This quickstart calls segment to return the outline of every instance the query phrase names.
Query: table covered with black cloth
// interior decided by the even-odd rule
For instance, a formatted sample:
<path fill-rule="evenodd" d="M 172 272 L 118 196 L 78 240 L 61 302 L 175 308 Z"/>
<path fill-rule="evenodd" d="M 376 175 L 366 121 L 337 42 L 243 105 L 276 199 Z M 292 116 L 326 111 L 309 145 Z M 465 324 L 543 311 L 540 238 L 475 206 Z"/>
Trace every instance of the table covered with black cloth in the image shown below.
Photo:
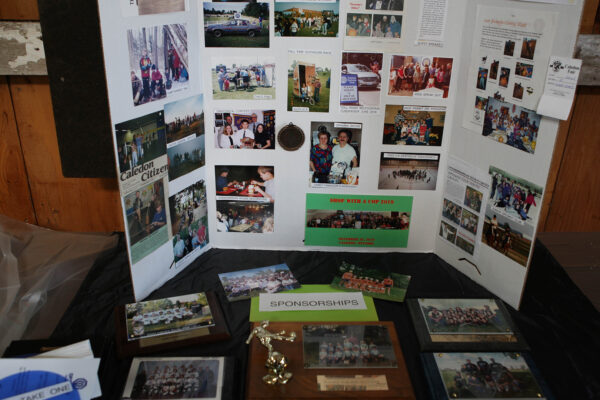
<path fill-rule="evenodd" d="M 149 299 L 168 297 L 203 291 L 215 291 L 219 298 L 232 338 L 226 341 L 184 348 L 157 354 L 157 356 L 232 356 L 236 359 L 235 380 L 231 394 L 233 399 L 242 399 L 244 394 L 247 347 L 245 341 L 249 333 L 249 300 L 228 303 L 217 275 L 219 273 L 286 263 L 301 284 L 330 283 L 340 263 L 345 261 L 365 267 L 376 267 L 385 271 L 412 275 L 407 294 L 408 298 L 425 297 L 470 298 L 493 297 L 489 292 L 431 253 L 371 253 L 211 249 L 178 275 L 150 295 Z M 516 324 L 530 346 L 533 359 L 556 397 L 560 399 L 600 399 L 600 315 L 575 285 L 545 247 L 537 241 L 520 312 L 508 307 Z M 99 373 L 104 399 L 120 399 L 131 360 L 118 360 L 114 346 L 114 309 L 116 305 L 134 302 L 125 248 L 122 242 L 115 251 L 98 260 L 92 269 L 51 337 L 51 340 L 69 342 L 92 338 L 95 350 L 103 356 Z M 425 376 L 419 358 L 420 349 L 406 304 L 374 299 L 379 319 L 394 321 L 417 399 L 425 399 L 429 397 Z"/>

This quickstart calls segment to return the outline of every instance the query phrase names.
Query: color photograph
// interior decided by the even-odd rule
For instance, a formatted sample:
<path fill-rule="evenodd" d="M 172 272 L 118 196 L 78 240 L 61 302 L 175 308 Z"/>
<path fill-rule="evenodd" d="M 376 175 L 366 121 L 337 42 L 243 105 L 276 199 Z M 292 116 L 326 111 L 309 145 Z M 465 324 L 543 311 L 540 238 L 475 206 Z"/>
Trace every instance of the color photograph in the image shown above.
<path fill-rule="evenodd" d="M 387 153 L 381 153 L 380 160 L 380 167 L 379 174 L 378 189 L 397 190 L 435 190 L 436 186 L 440 155 L 436 154 L 402 153 Z"/>
<path fill-rule="evenodd" d="M 288 62 L 287 111 L 314 112 L 329 112 L 330 88 L 330 82 L 332 59 L 330 51 L 293 50 L 288 50 Z"/>
<path fill-rule="evenodd" d="M 340 105 L 345 106 L 355 106 L 378 107 L 380 103 L 381 93 L 381 71 L 383 60 L 383 53 L 347 52 L 342 52 L 341 76 Z"/>
<path fill-rule="evenodd" d="M 223 149 L 257 149 L 261 150 L 270 149 L 275 149 L 275 110 L 246 110 L 234 111 L 229 110 L 225 111 L 216 111 L 214 121 L 215 147 Z"/>
<path fill-rule="evenodd" d="M 214 100 L 270 100 L 275 99 L 275 62 L 273 58 L 267 57 L 213 57 L 211 73 L 212 77 L 212 91 Z"/>
<path fill-rule="evenodd" d="M 173 245 L 174 259 L 176 263 L 195 250 L 203 248 L 208 242 L 208 225 L 205 182 L 201 180 L 192 185 L 169 198 L 170 213 L 173 238 L 172 241 Z"/>
<path fill-rule="evenodd" d="M 456 239 L 457 228 L 445 222 L 446 221 L 441 221 L 439 235 L 444 239 L 454 244 Z"/>
<path fill-rule="evenodd" d="M 275 1 L 275 37 L 311 37 L 315 38 L 324 37 L 337 37 L 339 26 L 339 0 L 332 2 L 301 2 Z"/>
<path fill-rule="evenodd" d="M 444 199 L 443 204 L 442 216 L 448 219 L 452 222 L 458 225 L 460 224 L 460 219 L 462 211 L 462 207 L 451 201 L 447 199 Z"/>
<path fill-rule="evenodd" d="M 218 200 L 216 205 L 217 211 L 217 221 L 216 226 L 217 232 L 234 232 L 257 233 L 273 233 L 275 228 L 274 223 L 274 203 L 255 202 L 226 200 Z"/>
<path fill-rule="evenodd" d="M 277 293 L 283 291 L 300 288 L 300 284 L 293 275 L 286 264 L 281 264 L 259 268 L 251 269 L 218 274 L 220 280 L 229 301 L 245 300 L 257 296 L 261 293 Z"/>
<path fill-rule="evenodd" d="M 394 145 L 412 145 L 441 146 L 443 135 L 446 112 L 446 107 L 419 106 L 403 105 L 386 105 L 384 121 L 383 144 Z"/>
<path fill-rule="evenodd" d="M 165 104 L 164 109 L 164 116 L 167 134 L 167 144 L 171 145 L 190 136 L 197 137 L 204 134 L 203 95 L 198 95 L 177 101 Z"/>
<path fill-rule="evenodd" d="M 465 190 L 464 205 L 479 213 L 481 211 L 481 207 L 483 199 L 483 193 L 467 185 Z"/>
<path fill-rule="evenodd" d="M 256 47 L 269 48 L 269 3 L 265 2 L 246 2 L 234 3 L 226 2 L 220 3 L 208 2 L 204 2 L 204 21 L 205 43 L 205 47 Z"/>
<path fill-rule="evenodd" d="M 158 111 L 147 115 L 124 122 L 115 125 L 116 137 L 118 152 L 119 171 L 123 173 L 166 154 L 166 141 L 164 116 L 162 111 Z"/>
<path fill-rule="evenodd" d="M 204 135 L 196 137 L 188 136 L 187 140 L 180 141 L 177 145 L 169 147 L 167 150 L 169 170 L 168 168 L 169 181 L 172 181 L 195 170 L 204 166 L 205 164 L 205 146 Z"/>
<path fill-rule="evenodd" d="M 415 56 L 393 55 L 391 58 L 389 76 L 388 95 L 395 96 L 409 96 L 429 98 L 447 98 L 451 81 L 453 58 L 444 58 L 424 56 Z"/>
<path fill-rule="evenodd" d="M 215 166 L 216 186 L 216 192 L 217 200 L 229 200 L 248 201 L 269 202 L 273 203 L 275 199 L 275 190 L 274 167 L 270 166 Z"/>

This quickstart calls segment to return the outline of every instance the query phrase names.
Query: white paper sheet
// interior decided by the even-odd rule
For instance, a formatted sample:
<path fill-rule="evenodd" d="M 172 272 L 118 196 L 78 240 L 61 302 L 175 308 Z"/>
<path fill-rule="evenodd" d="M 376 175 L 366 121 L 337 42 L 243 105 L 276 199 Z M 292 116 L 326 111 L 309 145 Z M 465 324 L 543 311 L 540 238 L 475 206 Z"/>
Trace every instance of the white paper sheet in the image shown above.
<path fill-rule="evenodd" d="M 362 292 L 349 292 L 347 293 L 295 293 L 259 294 L 259 311 L 264 312 L 287 311 L 305 311 L 328 310 L 366 310 L 366 306 Z"/>
<path fill-rule="evenodd" d="M 544 92 L 538 105 L 537 113 L 543 115 L 563 120 L 568 118 L 573 103 L 579 75 L 581 68 L 582 61 L 577 59 L 568 58 L 553 56 L 550 60 L 548 67 Z"/>

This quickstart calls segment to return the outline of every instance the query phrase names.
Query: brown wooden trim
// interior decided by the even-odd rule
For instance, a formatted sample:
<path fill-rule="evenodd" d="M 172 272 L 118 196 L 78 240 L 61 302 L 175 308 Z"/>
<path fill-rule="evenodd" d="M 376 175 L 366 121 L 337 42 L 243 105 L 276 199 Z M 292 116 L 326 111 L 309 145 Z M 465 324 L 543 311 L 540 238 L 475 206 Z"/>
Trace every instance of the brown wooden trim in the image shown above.
<path fill-rule="evenodd" d="M 0 3 L 0 19 L 5 20 L 39 20 L 38 4 L 38 0 L 2 0 Z"/>

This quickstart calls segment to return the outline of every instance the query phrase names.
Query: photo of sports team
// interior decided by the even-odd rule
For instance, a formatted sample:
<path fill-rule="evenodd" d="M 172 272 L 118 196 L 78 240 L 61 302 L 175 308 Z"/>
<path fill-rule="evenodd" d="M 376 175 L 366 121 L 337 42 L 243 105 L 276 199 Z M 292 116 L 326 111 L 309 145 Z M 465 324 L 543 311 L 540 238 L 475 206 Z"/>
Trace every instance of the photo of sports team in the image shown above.
<path fill-rule="evenodd" d="M 405 105 L 386 105 L 384 121 L 383 144 L 396 145 L 413 145 L 440 146 L 442 141 L 446 113 L 444 107 L 411 106 Z"/>
<path fill-rule="evenodd" d="M 205 247 L 208 242 L 208 225 L 206 195 L 206 189 L 204 181 L 200 180 L 187 188 L 170 197 L 169 201 L 172 231 L 173 237 L 172 241 L 173 245 L 174 259 L 177 262 L 196 249 Z"/>
<path fill-rule="evenodd" d="M 380 169 L 379 174 L 378 189 L 403 190 L 435 190 L 436 186 L 440 154 L 398 153 L 387 153 L 381 153 L 380 160 Z"/>
<path fill-rule="evenodd" d="M 299 288 L 300 284 L 293 275 L 286 264 L 281 264 L 260 268 L 223 273 L 218 275 L 227 297 L 229 301 L 243 300 L 258 296 L 261 293 L 277 293 L 283 291 Z"/>
<path fill-rule="evenodd" d="M 376 269 L 363 268 L 353 264 L 348 263 L 344 261 L 339 267 L 331 284 L 332 287 L 340 289 L 354 291 L 358 290 L 371 297 L 387 300 L 403 302 L 411 278 L 410 276 Z"/>

